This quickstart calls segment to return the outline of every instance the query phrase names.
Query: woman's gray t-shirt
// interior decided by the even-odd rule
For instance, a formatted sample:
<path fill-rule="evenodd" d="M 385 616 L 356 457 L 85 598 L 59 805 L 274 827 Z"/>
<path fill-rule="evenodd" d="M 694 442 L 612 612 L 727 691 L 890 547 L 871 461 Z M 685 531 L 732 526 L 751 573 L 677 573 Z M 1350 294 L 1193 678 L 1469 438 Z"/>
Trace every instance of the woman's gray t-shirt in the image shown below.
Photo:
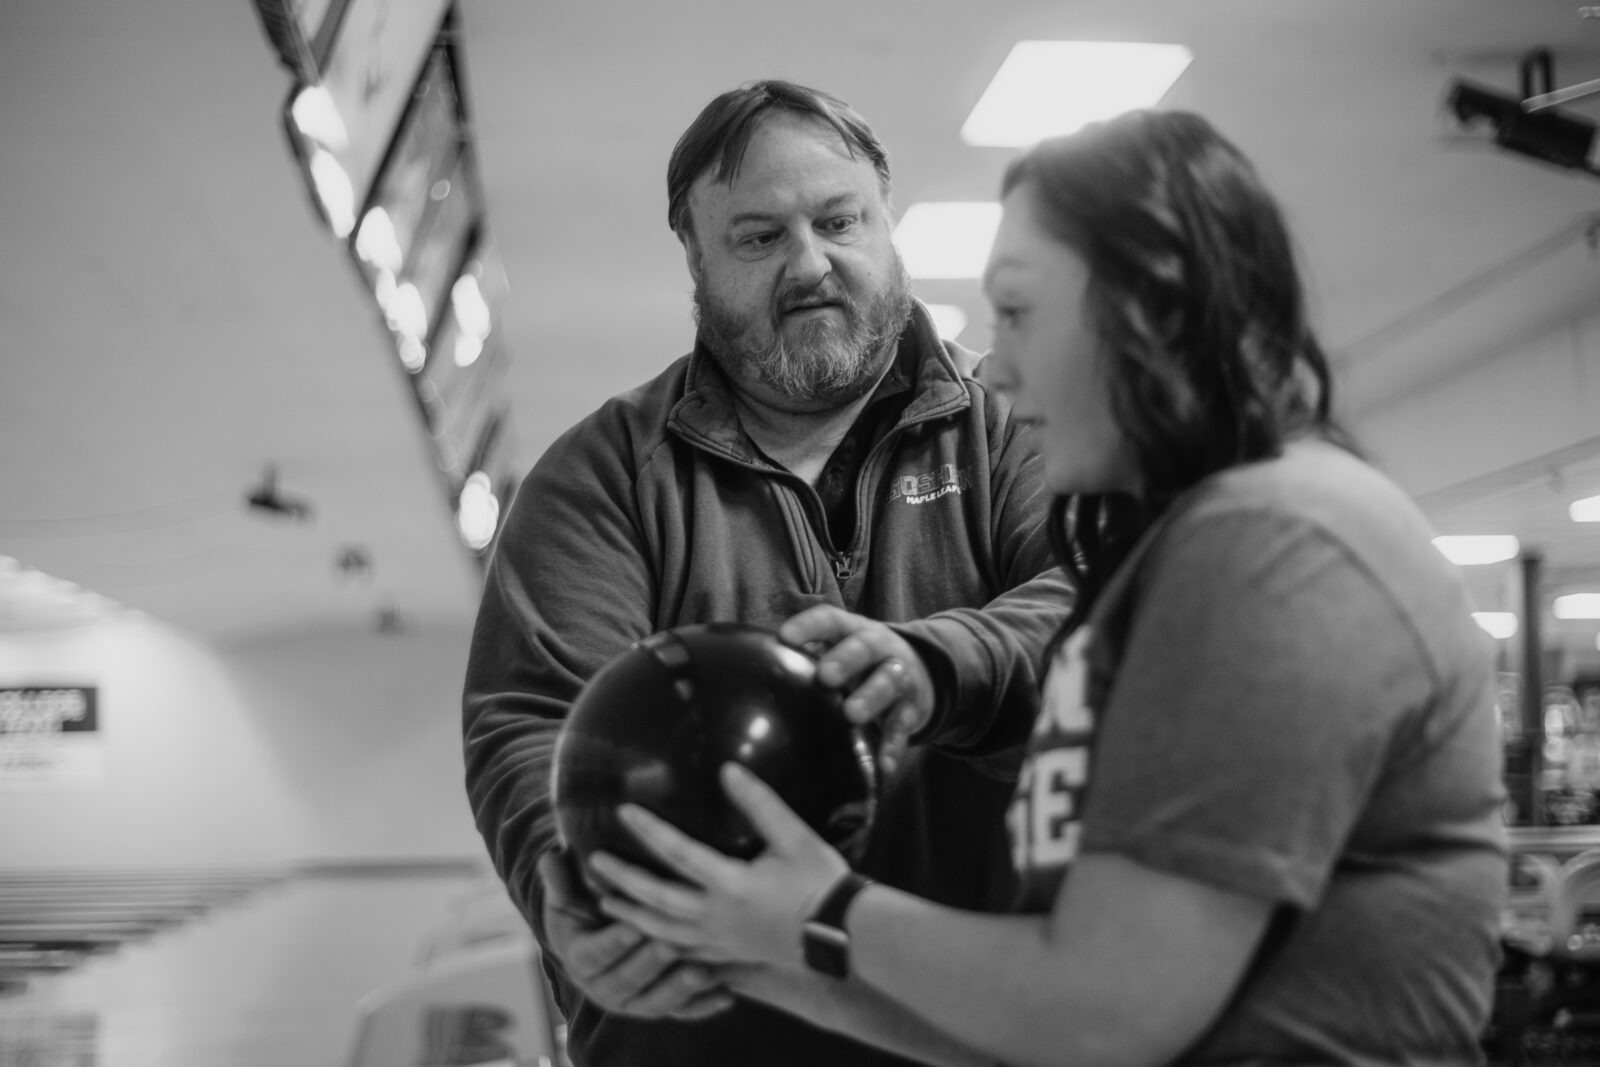
<path fill-rule="evenodd" d="M 1049 911 L 1074 854 L 1111 853 L 1206 884 L 1263 897 L 1281 906 L 1258 960 L 1223 1013 L 1183 1063 L 1461 1065 L 1481 1061 L 1477 1041 L 1490 1009 L 1507 867 L 1490 641 L 1476 625 L 1458 572 L 1433 547 L 1425 519 L 1398 488 L 1363 462 L 1329 445 L 1304 441 L 1274 460 L 1224 472 L 1187 493 L 1147 535 L 1105 590 L 1087 623 L 1057 654 L 1009 820 L 1024 912 Z"/>

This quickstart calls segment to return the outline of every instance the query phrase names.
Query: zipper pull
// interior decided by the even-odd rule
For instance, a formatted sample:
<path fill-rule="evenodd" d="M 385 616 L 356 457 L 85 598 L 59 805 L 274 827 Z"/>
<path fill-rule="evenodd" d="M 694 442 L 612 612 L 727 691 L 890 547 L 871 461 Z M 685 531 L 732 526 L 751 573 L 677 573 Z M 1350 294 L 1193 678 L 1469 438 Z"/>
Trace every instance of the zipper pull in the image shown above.
<path fill-rule="evenodd" d="M 853 572 L 848 554 L 844 552 L 838 552 L 832 556 L 832 567 L 837 581 L 844 582 L 852 576 Z"/>

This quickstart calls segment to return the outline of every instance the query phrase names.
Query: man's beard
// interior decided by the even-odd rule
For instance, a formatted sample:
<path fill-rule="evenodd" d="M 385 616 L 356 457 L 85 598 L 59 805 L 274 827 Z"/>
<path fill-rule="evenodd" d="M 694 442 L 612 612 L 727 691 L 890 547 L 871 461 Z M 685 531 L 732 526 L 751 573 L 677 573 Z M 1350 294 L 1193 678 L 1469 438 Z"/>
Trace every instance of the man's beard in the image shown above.
<path fill-rule="evenodd" d="M 849 403 L 873 387 L 910 315 L 912 301 L 909 276 L 897 255 L 889 281 L 862 306 L 835 278 L 806 290 L 792 288 L 781 292 L 775 306 L 760 316 L 745 315 L 718 302 L 697 278 L 694 291 L 694 315 L 706 349 L 734 382 L 752 378 L 799 411 L 819 411 Z M 823 315 L 785 328 L 782 320 L 788 309 L 819 300 L 831 301 L 843 313 L 843 329 L 831 316 Z"/>

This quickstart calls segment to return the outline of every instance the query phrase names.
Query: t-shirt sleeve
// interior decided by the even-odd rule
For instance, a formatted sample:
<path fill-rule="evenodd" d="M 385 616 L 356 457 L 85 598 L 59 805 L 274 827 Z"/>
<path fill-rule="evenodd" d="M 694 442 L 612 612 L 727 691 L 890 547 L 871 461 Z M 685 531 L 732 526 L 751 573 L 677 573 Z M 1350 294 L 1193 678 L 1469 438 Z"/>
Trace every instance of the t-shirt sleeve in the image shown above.
<path fill-rule="evenodd" d="M 1128 621 L 1101 714 L 1083 817 L 1082 853 L 1111 852 L 1193 880 L 1306 908 L 1314 906 L 1408 718 L 1424 706 L 1434 686 L 1411 622 L 1372 574 L 1321 528 L 1288 517 L 1233 511 L 1175 522 L 1163 534 L 1121 607 Z"/>

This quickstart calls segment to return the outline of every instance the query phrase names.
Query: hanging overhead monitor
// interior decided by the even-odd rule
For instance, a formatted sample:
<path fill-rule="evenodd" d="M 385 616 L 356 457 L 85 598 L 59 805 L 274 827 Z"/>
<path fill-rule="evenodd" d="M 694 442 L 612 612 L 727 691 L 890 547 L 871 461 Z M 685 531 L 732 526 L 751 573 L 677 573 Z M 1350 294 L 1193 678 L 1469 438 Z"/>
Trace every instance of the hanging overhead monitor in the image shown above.
<path fill-rule="evenodd" d="M 255 0 L 255 7 L 264 29 L 284 65 L 294 73 L 298 81 L 311 83 L 318 81 L 321 67 L 319 56 L 325 56 L 345 3 L 332 0 Z"/>
<path fill-rule="evenodd" d="M 484 378 L 500 371 L 496 364 L 504 359 L 495 325 L 507 291 L 506 276 L 495 244 L 478 233 L 465 261 L 457 264 L 434 329 L 428 341 L 425 364 L 415 380 L 427 424 L 436 436 L 460 422 L 485 390 Z M 471 438 L 457 435 L 457 443 Z"/>
<path fill-rule="evenodd" d="M 451 292 L 483 227 L 485 207 L 470 140 L 466 135 L 451 46 L 442 40 L 425 66 L 374 183 L 371 195 L 349 245 L 396 337 L 400 358 L 407 370 L 415 374 L 431 356 L 427 342 L 448 315 Z"/>
<path fill-rule="evenodd" d="M 436 203 L 455 190 L 452 182 L 453 172 L 459 167 L 466 140 L 447 47 L 437 46 L 417 84 L 372 189 L 354 237 L 354 249 L 365 266 L 399 274 L 411 256 L 427 215 Z"/>
<path fill-rule="evenodd" d="M 465 267 L 483 216 L 481 197 L 473 172 L 471 154 L 464 152 L 459 154 L 447 176 L 434 186 L 416 236 L 408 252 L 402 275 L 416 287 L 427 313 L 428 333 L 433 333 L 449 313 L 452 288 Z"/>
<path fill-rule="evenodd" d="M 334 0 L 324 20 L 335 19 L 324 53 L 318 56 L 320 85 L 328 92 L 346 130 L 346 143 L 329 149 L 348 178 L 356 205 L 363 205 L 423 67 L 433 50 L 449 8 L 449 0 L 408 0 L 403 4 L 387 0 Z"/>

